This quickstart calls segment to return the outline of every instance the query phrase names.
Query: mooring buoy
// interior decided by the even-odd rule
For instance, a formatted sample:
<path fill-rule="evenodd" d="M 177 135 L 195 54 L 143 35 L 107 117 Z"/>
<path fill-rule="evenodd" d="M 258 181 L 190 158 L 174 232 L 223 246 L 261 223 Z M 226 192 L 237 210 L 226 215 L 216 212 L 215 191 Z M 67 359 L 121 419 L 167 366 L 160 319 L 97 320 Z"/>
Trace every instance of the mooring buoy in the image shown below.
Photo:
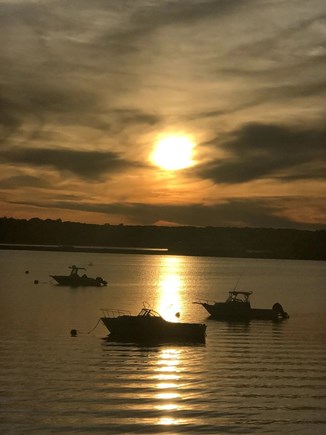
<path fill-rule="evenodd" d="M 77 330 L 76 329 L 72 329 L 70 332 L 70 333 L 72 337 L 76 337 L 77 335 Z"/>

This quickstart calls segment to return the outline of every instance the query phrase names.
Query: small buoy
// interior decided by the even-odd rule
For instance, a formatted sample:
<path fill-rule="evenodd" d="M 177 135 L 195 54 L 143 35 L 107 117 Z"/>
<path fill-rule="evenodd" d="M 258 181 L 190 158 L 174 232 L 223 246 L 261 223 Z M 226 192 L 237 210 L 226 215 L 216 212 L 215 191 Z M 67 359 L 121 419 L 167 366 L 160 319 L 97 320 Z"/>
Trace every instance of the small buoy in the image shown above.
<path fill-rule="evenodd" d="M 72 337 L 76 337 L 77 335 L 77 330 L 76 329 L 72 329 L 70 332 L 70 333 Z"/>
<path fill-rule="evenodd" d="M 34 280 L 34 284 L 38 284 L 40 282 L 38 280 Z"/>

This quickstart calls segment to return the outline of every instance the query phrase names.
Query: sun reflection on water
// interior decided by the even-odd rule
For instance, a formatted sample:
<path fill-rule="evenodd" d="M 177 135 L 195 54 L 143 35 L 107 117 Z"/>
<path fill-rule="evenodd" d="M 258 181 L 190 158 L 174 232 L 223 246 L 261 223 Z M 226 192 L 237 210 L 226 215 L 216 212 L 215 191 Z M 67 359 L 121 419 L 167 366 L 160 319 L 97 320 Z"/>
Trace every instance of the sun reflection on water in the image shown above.
<path fill-rule="evenodd" d="M 178 405 L 172 403 L 168 403 L 168 404 L 157 405 L 156 409 L 163 411 L 169 411 L 173 410 L 178 409 Z M 171 418 L 170 419 L 171 421 Z"/>
<path fill-rule="evenodd" d="M 184 409 L 182 397 L 182 372 L 183 370 L 181 362 L 183 349 L 176 347 L 170 347 L 161 350 L 155 365 L 153 377 L 156 383 L 154 396 L 155 400 L 155 408 L 161 414 L 156 423 L 160 425 L 170 426 L 178 424 L 182 424 L 186 421 L 180 418 L 180 410 Z M 163 318 L 169 321 L 178 322 L 184 304 L 183 297 L 185 287 L 184 274 L 185 263 L 181 257 L 167 256 L 163 256 L 160 262 L 160 270 L 158 278 L 157 297 L 156 303 L 157 311 L 161 314 Z"/>
<path fill-rule="evenodd" d="M 156 388 L 158 392 L 154 394 L 157 401 L 156 409 L 167 414 L 159 418 L 158 424 L 163 425 L 172 425 L 178 423 L 180 421 L 168 412 L 175 412 L 181 408 L 179 403 L 181 396 L 178 390 L 180 375 L 180 369 L 179 365 L 180 355 L 180 351 L 174 348 L 162 349 L 156 364 L 155 373 L 154 377 L 157 381 Z"/>
<path fill-rule="evenodd" d="M 181 274 L 183 267 L 182 259 L 175 257 L 162 257 L 161 274 L 159 278 L 159 293 L 158 310 L 165 319 L 169 321 L 177 321 L 182 307 L 182 301 L 181 294 L 184 287 L 184 282 Z"/>

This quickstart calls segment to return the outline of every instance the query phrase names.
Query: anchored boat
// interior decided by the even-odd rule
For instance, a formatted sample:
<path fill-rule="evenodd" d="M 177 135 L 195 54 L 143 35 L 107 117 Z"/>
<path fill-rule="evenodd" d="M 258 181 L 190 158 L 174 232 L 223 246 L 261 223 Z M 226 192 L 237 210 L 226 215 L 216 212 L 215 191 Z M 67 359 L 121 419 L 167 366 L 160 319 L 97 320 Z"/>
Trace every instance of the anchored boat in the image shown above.
<path fill-rule="evenodd" d="M 147 307 L 143 307 L 138 315 L 132 315 L 128 312 L 118 310 L 114 311 L 103 310 L 103 317 L 100 318 L 110 333 L 110 338 L 120 341 L 151 342 L 204 342 L 205 338 L 206 324 L 171 322 L 163 319 L 159 313 Z"/>
<path fill-rule="evenodd" d="M 71 271 L 70 275 L 49 275 L 56 280 L 59 285 L 66 286 L 76 287 L 83 286 L 94 286 L 99 287 L 106 286 L 107 282 L 101 277 L 92 278 L 87 276 L 86 274 L 80 275 L 78 273 L 79 270 L 85 270 L 85 268 L 73 265 L 69 267 Z"/>
<path fill-rule="evenodd" d="M 249 321 L 254 319 L 278 321 L 290 318 L 289 317 L 288 313 L 284 311 L 282 306 L 277 301 L 271 309 L 256 309 L 251 307 L 250 298 L 252 292 L 236 291 L 229 291 L 229 296 L 225 302 L 212 302 L 200 300 L 193 302 L 203 306 L 213 318 L 217 320 L 238 321 Z"/>

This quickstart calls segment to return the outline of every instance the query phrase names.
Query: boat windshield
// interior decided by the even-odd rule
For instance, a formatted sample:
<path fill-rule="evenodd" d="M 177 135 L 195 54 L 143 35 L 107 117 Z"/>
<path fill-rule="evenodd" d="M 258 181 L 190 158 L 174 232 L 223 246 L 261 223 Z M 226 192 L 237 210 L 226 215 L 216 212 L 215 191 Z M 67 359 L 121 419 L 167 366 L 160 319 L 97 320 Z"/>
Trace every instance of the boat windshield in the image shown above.
<path fill-rule="evenodd" d="M 234 291 L 230 291 L 229 294 L 228 298 L 226 302 L 249 302 L 249 298 L 252 293 L 253 292 L 246 292 Z"/>
<path fill-rule="evenodd" d="M 162 317 L 157 312 L 151 309 L 146 308 L 142 308 L 138 315 L 138 316 L 143 317 Z"/>
<path fill-rule="evenodd" d="M 76 276 L 77 275 L 78 277 L 78 271 L 80 270 L 84 270 L 86 269 L 82 267 L 78 267 L 74 265 L 68 267 L 72 270 L 71 271 L 70 275 L 72 276 Z"/>

